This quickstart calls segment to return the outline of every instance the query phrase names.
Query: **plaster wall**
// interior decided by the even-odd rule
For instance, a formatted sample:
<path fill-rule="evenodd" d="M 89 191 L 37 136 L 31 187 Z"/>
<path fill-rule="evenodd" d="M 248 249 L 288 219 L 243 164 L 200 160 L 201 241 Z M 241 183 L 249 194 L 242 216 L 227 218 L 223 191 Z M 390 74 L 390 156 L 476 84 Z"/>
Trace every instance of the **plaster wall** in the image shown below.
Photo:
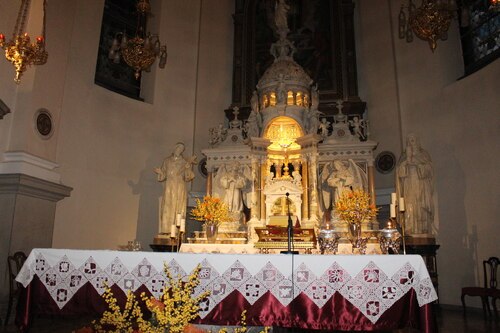
<path fill-rule="evenodd" d="M 433 160 L 435 179 L 435 197 L 437 240 L 441 247 L 438 252 L 439 293 L 441 303 L 460 305 L 460 287 L 482 285 L 482 260 L 494 255 L 498 256 L 497 227 L 495 223 L 499 210 L 496 200 L 499 186 L 498 168 L 499 158 L 494 152 L 499 151 L 499 136 L 500 122 L 498 115 L 500 101 L 495 90 L 500 80 L 500 64 L 498 60 L 472 75 L 462 79 L 463 68 L 457 22 L 453 20 L 447 41 L 439 41 L 437 49 L 432 53 L 427 43 L 417 38 L 410 44 L 398 39 L 397 22 L 401 1 L 380 0 L 375 4 L 357 1 L 359 27 L 358 52 L 360 95 L 367 102 L 373 139 L 379 142 L 379 148 L 387 147 L 399 157 L 408 133 L 415 133 L 420 139 L 423 148 L 429 152 Z M 390 178 L 377 174 L 376 188 L 394 185 L 394 172 Z M 391 46 L 383 32 L 390 21 L 393 41 Z M 468 304 L 480 306 L 479 301 L 471 299 Z M 373 5 L 382 10 L 373 12 Z"/>
<path fill-rule="evenodd" d="M 155 19 L 160 19 L 159 28 L 160 40 L 168 44 L 168 60 L 165 70 L 155 69 L 154 91 L 151 104 L 138 101 L 121 96 L 93 84 L 96 56 L 103 5 L 103 1 L 90 2 L 77 0 L 72 37 L 73 44 L 70 49 L 62 108 L 63 112 L 60 131 L 60 140 L 57 153 L 63 183 L 75 188 L 71 197 L 59 203 L 56 215 L 53 247 L 74 248 L 115 248 L 136 237 L 146 250 L 158 228 L 158 205 L 162 192 L 162 184 L 157 181 L 152 168 L 161 165 L 163 159 L 172 153 L 175 143 L 181 141 L 186 144 L 185 156 L 193 154 L 197 134 L 207 131 L 202 120 L 213 119 L 215 113 L 219 113 L 230 102 L 230 86 L 231 69 L 226 58 L 230 58 L 231 36 L 230 14 L 233 9 L 230 1 L 225 1 L 217 11 L 199 0 L 177 1 L 163 1 Z M 195 114 L 201 117 L 201 126 L 195 130 Z M 222 15 L 226 21 L 222 29 L 219 25 Z M 201 30 L 207 41 L 199 40 Z M 204 29 L 200 30 L 200 13 L 202 18 Z M 225 54 L 221 57 L 213 56 L 209 53 Z M 200 45 L 204 45 L 204 50 L 199 52 Z M 217 38 L 224 41 L 217 44 Z"/>
<path fill-rule="evenodd" d="M 15 108 L 15 92 L 17 87 L 13 81 L 14 75 L 14 71 L 13 67 L 3 56 L 3 51 L 0 60 L 0 71 L 1 75 L 0 86 L 0 99 L 10 108 L 11 112 L 3 117 L 0 121 L 0 161 L 3 161 L 3 154 L 7 149 L 9 141 L 9 135 L 12 124 L 13 112 Z M 17 12 L 19 8 L 19 3 L 12 1 L 2 1 L 0 4 L 0 33 L 3 33 L 8 39 L 11 35 L 15 24 Z"/>
<path fill-rule="evenodd" d="M 391 37 L 390 1 L 378 1 L 374 9 L 373 2 L 357 1 L 355 7 L 355 29 L 359 95 L 363 101 L 367 101 L 367 116 L 369 120 L 370 136 L 371 140 L 378 142 L 378 146 L 374 152 L 375 156 L 383 151 L 390 151 L 398 157 L 401 147 L 401 137 L 400 108 L 398 94 L 397 69 L 394 62 L 394 41 Z M 375 172 L 375 182 L 377 189 L 390 188 L 394 186 L 394 170 L 386 174 Z"/>
<path fill-rule="evenodd" d="M 221 0 L 215 7 L 212 1 L 202 1 L 199 54 L 196 105 L 196 116 L 194 124 L 194 151 L 199 161 L 204 157 L 200 150 L 208 148 L 209 134 L 209 128 L 214 127 L 225 121 L 224 109 L 228 108 L 231 101 L 232 85 L 233 47 L 233 24 L 232 15 L 234 11 L 234 0 Z M 206 178 L 199 173 L 197 168 L 192 188 L 193 192 L 206 192 Z"/>
<path fill-rule="evenodd" d="M 4 118 L 5 122 L 0 125 L 2 143 L 0 145 L 1 152 L 10 151 L 24 151 L 51 161 L 55 161 L 58 136 L 56 132 L 59 121 L 67 61 L 67 55 L 71 29 L 60 29 L 60 27 L 71 27 L 74 8 L 74 2 L 67 3 L 60 0 L 56 0 L 47 5 L 46 17 L 51 17 L 46 26 L 48 61 L 44 66 L 30 66 L 21 77 L 21 82 L 18 86 L 13 82 L 14 74 L 14 67 L 3 58 L 0 70 L 5 80 L 2 80 L 0 96 L 11 109 L 11 114 Z M 35 130 L 35 114 L 39 108 L 45 108 L 51 113 L 56 131 L 49 139 L 42 139 Z M 42 8 L 43 0 L 34 0 L 32 4 L 27 24 L 27 31 L 33 40 L 41 33 Z M 17 16 L 19 1 L 7 1 L 6 3 L 14 8 L 6 8 L 12 13 L 9 15 L 2 11 L 2 25 L 8 24 L 7 28 L 0 30 L 6 34 L 6 40 L 10 38 L 15 22 L 8 22 Z M 5 24 L 3 20 L 4 15 L 8 18 Z M 48 77 L 52 83 L 47 84 Z"/>

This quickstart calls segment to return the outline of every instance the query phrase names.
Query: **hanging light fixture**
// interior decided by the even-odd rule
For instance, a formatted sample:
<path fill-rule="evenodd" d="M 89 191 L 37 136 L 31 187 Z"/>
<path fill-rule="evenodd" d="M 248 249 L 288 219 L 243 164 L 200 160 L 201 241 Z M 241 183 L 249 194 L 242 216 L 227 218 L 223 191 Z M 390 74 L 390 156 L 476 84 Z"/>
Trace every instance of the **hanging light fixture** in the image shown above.
<path fill-rule="evenodd" d="M 422 0 L 420 7 L 416 7 L 412 0 L 408 0 L 408 5 L 402 6 L 399 15 L 399 38 L 404 39 L 408 42 L 413 42 L 413 33 L 421 39 L 428 42 L 433 53 L 436 48 L 438 39 L 447 40 L 447 34 L 451 21 L 455 16 L 457 9 L 456 0 Z"/>
<path fill-rule="evenodd" d="M 498 12 L 500 12 L 500 0 L 491 0 L 489 1 L 490 5 L 490 10 Z"/>
<path fill-rule="evenodd" d="M 0 33 L 0 45 L 5 51 L 5 58 L 14 65 L 16 73 L 14 80 L 18 85 L 22 75 L 29 65 L 42 65 L 46 63 L 48 55 L 45 49 L 45 18 L 46 0 L 43 1 L 43 22 L 41 35 L 36 38 L 36 42 L 32 44 L 29 36 L 27 32 L 25 32 L 26 24 L 26 20 L 29 13 L 31 0 L 22 0 L 12 38 L 9 42 L 5 42 L 5 35 Z"/>
<path fill-rule="evenodd" d="M 148 0 L 138 0 L 136 7 L 138 15 L 137 26 L 135 36 L 129 39 L 124 31 L 116 34 L 109 51 L 109 58 L 118 64 L 122 58 L 128 66 L 132 67 L 135 71 L 135 78 L 139 79 L 143 70 L 148 71 L 158 56 L 159 58 L 159 68 L 163 69 L 166 65 L 167 55 L 166 45 L 161 45 L 159 40 L 158 35 L 152 35 L 145 32 L 147 25 L 147 19 L 151 12 L 151 6 Z"/>

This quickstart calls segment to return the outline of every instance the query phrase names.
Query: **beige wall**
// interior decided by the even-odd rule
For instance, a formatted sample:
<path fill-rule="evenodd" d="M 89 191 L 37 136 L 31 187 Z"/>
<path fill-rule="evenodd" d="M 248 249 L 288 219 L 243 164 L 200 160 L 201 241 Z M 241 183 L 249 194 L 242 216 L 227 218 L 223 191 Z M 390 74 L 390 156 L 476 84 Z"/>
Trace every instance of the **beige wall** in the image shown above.
<path fill-rule="evenodd" d="M 225 119 L 223 111 L 231 102 L 232 38 L 232 13 L 235 7 L 231 0 L 218 1 L 215 7 L 213 2 L 196 0 L 152 2 L 156 12 L 152 26 L 156 27 L 162 41 L 168 44 L 168 60 L 165 70 L 155 69 L 152 74 L 145 74 L 148 92 L 144 96 L 149 103 L 141 102 L 118 95 L 93 84 L 104 0 L 84 1 L 51 0 L 47 12 L 47 45 L 49 60 L 46 65 L 30 68 L 24 75 L 21 85 L 17 86 L 12 81 L 14 74 L 12 66 L 4 60 L 0 60 L 0 73 L 5 80 L 0 81 L 0 97 L 13 111 L 0 122 L 0 157 L 6 151 L 21 150 L 60 164 L 61 183 L 75 188 L 71 197 L 57 204 L 53 247 L 84 248 L 114 248 L 136 237 L 147 247 L 157 231 L 158 203 L 163 185 L 157 181 L 152 169 L 172 152 L 174 144 L 180 140 L 186 143 L 186 156 L 195 153 L 201 158 L 200 150 L 206 147 L 208 128 Z M 35 112 L 40 107 L 48 108 L 54 118 L 55 133 L 45 141 L 35 134 L 33 119 Z M 10 37 L 19 5 L 18 1 L 11 0 L 0 3 L 0 31 Z M 205 180 L 198 174 L 191 190 L 204 191 Z M 29 24 L 33 26 L 42 17 L 39 11 L 33 9 Z"/>
<path fill-rule="evenodd" d="M 63 105 L 64 110 L 60 135 L 65 139 L 58 144 L 58 159 L 61 164 L 62 181 L 75 189 L 70 198 L 58 204 L 53 247 L 90 248 L 115 248 L 131 239 L 138 238 L 146 248 L 157 231 L 158 203 L 163 184 L 157 182 L 152 168 L 161 165 L 162 159 L 171 153 L 176 142 L 181 141 L 186 143 L 186 155 L 199 152 L 207 135 L 207 126 L 223 115 L 222 111 L 230 102 L 232 31 L 231 14 L 234 8 L 231 0 L 218 2 L 217 10 L 207 5 L 207 1 L 189 0 L 185 1 L 165 1 L 161 3 L 160 25 L 160 39 L 168 44 L 168 59 L 166 68 L 161 71 L 156 69 L 153 104 L 140 102 L 115 94 L 93 84 L 93 79 L 101 16 L 94 14 L 102 12 L 102 1 L 96 2 L 78 1 L 73 39 L 82 41 L 83 47 L 74 48 L 70 54 Z M 194 147 L 197 141 L 200 147 Z"/>
<path fill-rule="evenodd" d="M 410 133 L 415 133 L 421 140 L 422 146 L 429 151 L 434 163 L 436 199 L 436 225 L 438 229 L 438 243 L 442 246 L 438 252 L 438 269 L 440 284 L 440 303 L 460 305 L 460 289 L 464 286 L 478 285 L 482 283 L 482 260 L 491 256 L 498 255 L 497 218 L 500 213 L 497 202 L 499 185 L 498 168 L 500 160 L 496 152 L 500 151 L 498 136 L 500 127 L 498 88 L 500 81 L 500 63 L 498 59 L 480 71 L 458 81 L 463 74 L 463 68 L 457 22 L 452 23 L 448 41 L 438 43 L 437 49 L 432 54 L 427 43 L 416 38 L 411 45 L 397 38 L 397 20 L 401 1 L 378 0 L 369 2 L 357 1 L 357 36 L 360 95 L 367 102 L 373 140 L 380 142 L 377 151 L 389 149 L 399 157 L 402 141 Z M 394 186 L 394 173 L 387 176 L 377 175 L 377 188 Z M 392 28 L 393 41 L 388 33 Z M 467 302 L 480 306 L 472 300 Z"/>

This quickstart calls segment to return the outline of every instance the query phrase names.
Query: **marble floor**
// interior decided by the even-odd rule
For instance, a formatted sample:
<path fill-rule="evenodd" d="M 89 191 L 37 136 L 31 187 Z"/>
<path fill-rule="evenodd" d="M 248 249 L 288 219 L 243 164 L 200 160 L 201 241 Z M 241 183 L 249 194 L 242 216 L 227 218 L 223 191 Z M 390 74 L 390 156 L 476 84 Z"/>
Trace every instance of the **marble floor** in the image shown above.
<path fill-rule="evenodd" d="M 466 316 L 463 315 L 461 307 L 455 306 L 442 306 L 436 309 L 437 319 L 440 333 L 496 333 L 500 332 L 500 314 L 490 317 L 485 317 L 481 309 L 468 308 Z M 83 326 L 91 321 L 95 318 L 85 317 L 59 319 L 44 317 L 42 318 L 36 318 L 30 331 L 32 333 L 70 333 L 74 330 Z M 0 333 L 11 333 L 18 332 L 11 319 L 9 325 L 5 326 L 0 326 Z M 416 330 L 408 329 L 403 330 L 399 330 L 398 333 L 412 333 Z M 295 330 L 281 330 L 280 328 L 279 332 L 294 332 Z M 301 332 L 305 332 L 305 330 L 296 330 Z"/>

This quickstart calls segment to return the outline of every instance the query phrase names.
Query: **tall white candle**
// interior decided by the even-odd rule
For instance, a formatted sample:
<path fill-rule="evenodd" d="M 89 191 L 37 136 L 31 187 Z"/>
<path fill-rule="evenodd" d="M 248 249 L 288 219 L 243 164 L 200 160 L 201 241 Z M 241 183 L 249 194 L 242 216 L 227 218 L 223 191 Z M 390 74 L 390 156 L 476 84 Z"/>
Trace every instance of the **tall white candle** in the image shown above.
<path fill-rule="evenodd" d="M 397 198 L 396 193 L 391 193 L 391 204 L 396 204 L 396 200 Z"/>
<path fill-rule="evenodd" d="M 396 209 L 395 204 L 390 204 L 390 216 L 391 218 L 395 218 L 396 216 Z"/>
<path fill-rule="evenodd" d="M 181 222 L 181 217 L 182 219 L 181 213 L 177 213 L 176 218 L 176 225 L 179 226 L 180 226 Z"/>
<path fill-rule="evenodd" d="M 405 210 L 405 206 L 404 199 L 405 198 L 401 197 L 399 199 L 399 210 L 400 212 L 404 212 Z"/>
<path fill-rule="evenodd" d="M 184 233 L 185 231 L 186 225 L 186 221 L 183 217 L 181 220 L 180 228 L 180 232 Z"/>
<path fill-rule="evenodd" d="M 177 226 L 174 224 L 172 224 L 171 227 L 171 233 L 170 237 L 173 238 L 177 237 L 176 236 L 177 230 Z"/>

